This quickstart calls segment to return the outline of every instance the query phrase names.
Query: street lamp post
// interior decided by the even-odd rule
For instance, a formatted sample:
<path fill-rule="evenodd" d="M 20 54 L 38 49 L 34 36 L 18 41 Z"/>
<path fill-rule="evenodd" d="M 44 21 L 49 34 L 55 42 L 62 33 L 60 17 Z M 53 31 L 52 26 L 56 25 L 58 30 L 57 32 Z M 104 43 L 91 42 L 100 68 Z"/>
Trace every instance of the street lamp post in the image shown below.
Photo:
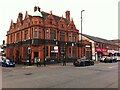
<path fill-rule="evenodd" d="M 81 13 L 81 45 L 82 43 L 82 12 L 86 11 L 84 10 L 82 10 Z M 82 45 L 81 47 L 81 58 L 82 56 Z"/>

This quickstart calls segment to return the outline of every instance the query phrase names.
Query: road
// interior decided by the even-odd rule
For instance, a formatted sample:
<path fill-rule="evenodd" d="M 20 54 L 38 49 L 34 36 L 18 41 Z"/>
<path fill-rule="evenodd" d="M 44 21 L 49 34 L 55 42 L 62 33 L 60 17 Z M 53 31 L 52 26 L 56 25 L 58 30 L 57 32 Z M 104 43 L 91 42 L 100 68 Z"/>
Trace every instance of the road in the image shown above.
<path fill-rule="evenodd" d="M 3 88 L 118 88 L 118 63 L 98 63 L 93 66 L 79 67 L 75 67 L 71 64 L 67 64 L 67 66 L 57 65 L 47 65 L 46 67 L 42 66 L 43 67 L 29 66 L 26 67 L 26 66 L 11 68 L 7 68 L 3 67 L 2 70 L 3 70 L 2 81 L 3 81 L 2 84 Z"/>

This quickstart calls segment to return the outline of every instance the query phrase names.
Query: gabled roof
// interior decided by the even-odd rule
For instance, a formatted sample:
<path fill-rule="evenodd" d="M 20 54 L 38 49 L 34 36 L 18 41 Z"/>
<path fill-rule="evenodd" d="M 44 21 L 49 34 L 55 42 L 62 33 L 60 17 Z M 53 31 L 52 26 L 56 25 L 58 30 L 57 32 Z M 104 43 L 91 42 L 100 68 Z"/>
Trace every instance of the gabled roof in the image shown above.
<path fill-rule="evenodd" d="M 45 18 L 50 14 L 43 11 L 41 11 L 41 12 L 43 16 L 43 20 L 47 19 Z M 61 18 L 61 17 L 54 15 L 53 16 L 55 19 L 57 23 L 58 23 Z M 69 21 L 65 18 L 64 18 L 67 25 L 69 24 Z"/>
<path fill-rule="evenodd" d="M 92 36 L 85 34 L 81 34 L 86 37 L 87 37 L 87 38 L 92 40 L 96 42 L 102 43 L 113 44 L 112 42 L 106 39 L 100 38 L 98 37 Z"/>

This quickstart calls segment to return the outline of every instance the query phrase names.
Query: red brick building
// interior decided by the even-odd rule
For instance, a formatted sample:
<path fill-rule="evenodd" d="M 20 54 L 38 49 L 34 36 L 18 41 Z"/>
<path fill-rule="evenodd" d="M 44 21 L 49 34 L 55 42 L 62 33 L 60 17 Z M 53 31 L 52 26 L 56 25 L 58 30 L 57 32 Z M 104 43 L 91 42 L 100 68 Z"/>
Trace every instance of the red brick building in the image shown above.
<path fill-rule="evenodd" d="M 50 13 L 48 13 L 41 11 L 39 7 L 35 6 L 34 9 L 34 14 L 30 16 L 26 10 L 25 18 L 23 20 L 23 14 L 21 13 L 19 13 L 16 24 L 15 22 L 14 24 L 12 20 L 11 23 L 9 31 L 7 33 L 7 43 L 6 54 L 7 58 L 11 58 L 15 60 L 17 62 L 22 62 L 25 60 L 30 58 L 30 62 L 34 62 L 34 58 L 37 57 L 42 61 L 46 59 L 47 59 L 48 63 L 51 60 L 57 61 L 57 62 L 64 58 L 67 60 L 80 57 L 81 52 L 80 54 L 81 45 L 79 42 L 79 30 L 77 30 L 75 25 L 73 19 L 70 19 L 70 11 L 67 11 L 65 12 L 66 16 L 65 18 L 57 16 L 52 14 L 52 10 Z M 90 44 L 88 41 L 86 44 Z"/>

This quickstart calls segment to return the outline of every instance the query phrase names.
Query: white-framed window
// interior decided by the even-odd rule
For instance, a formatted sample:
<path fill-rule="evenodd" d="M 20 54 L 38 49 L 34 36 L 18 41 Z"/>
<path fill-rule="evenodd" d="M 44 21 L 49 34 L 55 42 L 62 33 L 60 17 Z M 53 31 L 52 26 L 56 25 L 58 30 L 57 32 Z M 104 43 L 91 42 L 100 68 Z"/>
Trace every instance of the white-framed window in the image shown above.
<path fill-rule="evenodd" d="M 50 30 L 50 39 L 52 40 L 56 39 L 56 30 Z"/>
<path fill-rule="evenodd" d="M 40 31 L 39 27 L 35 27 L 34 29 L 33 36 L 35 38 L 39 38 L 40 36 Z"/>
<path fill-rule="evenodd" d="M 65 41 L 65 32 L 61 31 L 60 34 L 60 41 Z"/>
<path fill-rule="evenodd" d="M 45 32 L 45 39 L 48 39 L 48 36 L 49 30 L 46 29 Z"/>
<path fill-rule="evenodd" d="M 28 38 L 28 30 L 25 30 L 24 33 L 24 40 L 27 40 Z"/>
<path fill-rule="evenodd" d="M 72 42 L 76 42 L 76 33 L 72 33 Z"/>

